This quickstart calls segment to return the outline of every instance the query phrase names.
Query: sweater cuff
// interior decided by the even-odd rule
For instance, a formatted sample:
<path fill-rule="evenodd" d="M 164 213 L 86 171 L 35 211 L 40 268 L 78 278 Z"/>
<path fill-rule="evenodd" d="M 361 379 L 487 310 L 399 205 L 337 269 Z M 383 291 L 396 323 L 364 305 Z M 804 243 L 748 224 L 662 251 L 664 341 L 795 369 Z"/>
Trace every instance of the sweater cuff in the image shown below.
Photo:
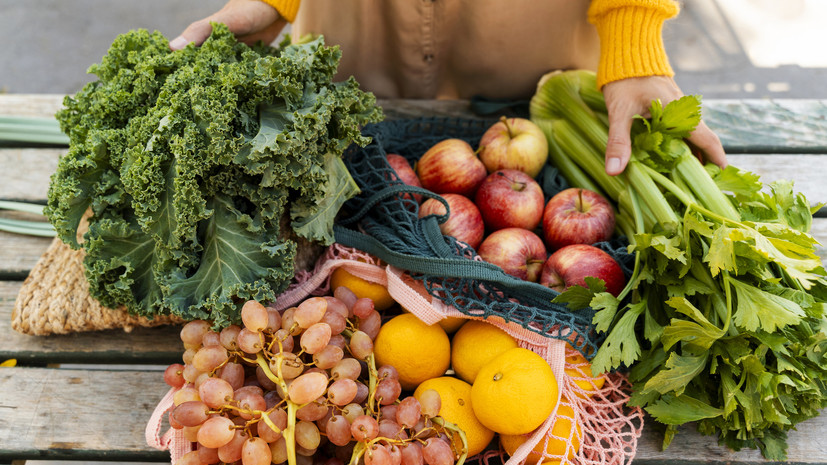
<path fill-rule="evenodd" d="M 669 63 L 662 38 L 662 28 L 664 21 L 677 15 L 679 10 L 677 3 L 671 0 L 593 0 L 589 10 L 589 21 L 596 26 L 600 41 L 600 58 L 597 75 L 598 89 L 610 82 L 626 78 L 658 75 L 673 76 L 674 72 Z"/>
<path fill-rule="evenodd" d="M 300 4 L 300 0 L 260 0 L 274 7 L 282 18 L 291 23 L 295 20 Z"/>

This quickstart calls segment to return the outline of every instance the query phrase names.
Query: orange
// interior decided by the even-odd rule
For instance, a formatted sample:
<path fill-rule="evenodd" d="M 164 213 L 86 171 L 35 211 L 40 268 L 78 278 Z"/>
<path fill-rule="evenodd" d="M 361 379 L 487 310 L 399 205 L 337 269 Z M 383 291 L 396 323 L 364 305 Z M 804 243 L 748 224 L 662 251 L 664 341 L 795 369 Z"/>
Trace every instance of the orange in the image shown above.
<path fill-rule="evenodd" d="M 555 407 L 558 396 L 558 386 L 550 366 L 541 356 L 527 349 L 518 347 L 509 349 L 492 359 L 481 368 L 472 386 L 471 398 L 475 414 L 482 424 L 498 433 L 505 434 L 525 434 L 534 430 L 546 420 Z"/>
<path fill-rule="evenodd" d="M 451 355 L 452 367 L 458 376 L 469 383 L 473 383 L 479 371 L 483 365 L 506 350 L 518 347 L 517 341 L 510 335 L 495 325 L 482 320 L 470 320 L 457 331 L 453 338 L 451 348 Z"/>
<path fill-rule="evenodd" d="M 595 377 L 592 372 L 591 365 L 582 354 L 578 353 L 566 355 L 566 364 L 572 366 L 565 369 L 566 376 L 569 376 L 574 383 L 585 392 L 574 391 L 576 396 L 583 397 L 592 396 L 594 393 L 602 388 L 606 380 L 605 375 Z"/>
<path fill-rule="evenodd" d="M 419 399 L 420 394 L 427 389 L 434 389 L 439 393 L 441 401 L 439 416 L 459 427 L 465 433 L 468 446 L 468 458 L 476 455 L 483 451 L 494 437 L 494 432 L 482 425 L 476 417 L 472 406 L 471 395 L 471 385 L 459 379 L 448 376 L 444 376 L 427 380 L 419 385 L 413 394 L 415 398 Z M 454 442 L 456 450 L 460 452 L 462 444 L 459 436 L 454 434 Z"/>
<path fill-rule="evenodd" d="M 422 382 L 432 378 L 442 376 L 450 366 L 450 344 L 448 336 L 439 325 L 428 325 L 411 313 L 403 313 L 385 322 L 381 327 L 377 336 L 374 341 L 374 353 L 377 366 L 392 365 L 398 371 L 400 384 L 405 390 L 413 390 Z"/>
<path fill-rule="evenodd" d="M 331 274 L 330 281 L 331 293 L 338 287 L 343 286 L 349 289 L 359 298 L 371 298 L 374 302 L 374 306 L 377 311 L 382 311 L 387 309 L 394 305 L 395 301 L 390 295 L 386 287 L 380 284 L 374 283 L 354 275 L 341 267 L 337 267 Z"/>
<path fill-rule="evenodd" d="M 448 334 L 453 334 L 465 324 L 469 319 L 458 317 L 448 317 L 441 319 L 438 323 L 446 332 Z"/>
<path fill-rule="evenodd" d="M 557 415 L 551 429 L 551 434 L 545 447 L 545 453 L 543 453 L 545 438 L 541 438 L 527 457 L 527 463 L 533 463 L 545 457 L 542 464 L 547 465 L 557 464 L 561 462 L 560 457 L 565 456 L 570 462 L 580 447 L 580 439 L 582 432 L 580 423 L 576 421 L 573 410 L 570 406 L 561 404 L 558 408 Z M 500 434 L 500 442 L 503 448 L 509 456 L 513 455 L 519 446 L 529 439 L 530 435 L 510 435 Z M 576 433 L 572 434 L 572 422 L 576 424 Z M 567 447 L 569 437 L 572 447 Z"/>

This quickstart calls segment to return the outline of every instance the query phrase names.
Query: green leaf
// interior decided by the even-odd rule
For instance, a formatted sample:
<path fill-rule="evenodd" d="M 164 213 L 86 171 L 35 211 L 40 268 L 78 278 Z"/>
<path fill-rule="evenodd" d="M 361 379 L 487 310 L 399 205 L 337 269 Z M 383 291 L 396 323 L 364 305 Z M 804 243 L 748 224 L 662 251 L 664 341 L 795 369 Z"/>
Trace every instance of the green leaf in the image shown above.
<path fill-rule="evenodd" d="M 575 285 L 568 288 L 555 297 L 552 302 L 566 305 L 570 310 L 580 310 L 589 307 L 593 298 L 597 295 L 606 291 L 605 282 L 601 279 L 588 276 L 584 278 L 586 286 Z"/>
<path fill-rule="evenodd" d="M 656 420 L 667 425 L 678 426 L 689 422 L 718 417 L 723 414 L 723 410 L 712 406 L 707 403 L 686 395 L 675 396 L 670 394 L 662 397 L 662 398 L 644 409 Z"/>
<path fill-rule="evenodd" d="M 679 355 L 673 351 L 664 365 L 665 368 L 660 371 L 653 376 L 645 383 L 644 390 L 649 391 L 655 391 L 662 394 L 673 393 L 680 395 L 693 378 L 699 374 L 706 366 L 707 358 L 706 354 L 694 356 L 692 355 Z"/>
<path fill-rule="evenodd" d="M 342 205 L 360 192 L 359 187 L 353 179 L 341 158 L 333 154 L 326 154 L 324 166 L 328 176 L 328 180 L 325 184 L 324 195 L 321 201 L 310 209 L 302 208 L 302 204 L 296 204 L 291 211 L 291 215 L 294 219 L 292 226 L 295 232 L 300 236 L 310 240 L 319 242 L 326 246 L 335 242 L 333 230 L 334 221 Z"/>
<path fill-rule="evenodd" d="M 630 365 L 637 361 L 640 354 L 640 347 L 635 334 L 635 327 L 638 318 L 645 309 L 644 304 L 632 304 L 627 309 L 598 350 L 592 361 L 592 367 L 595 374 L 606 372 L 623 364 Z"/>
<path fill-rule="evenodd" d="M 786 326 L 799 324 L 805 313 L 797 303 L 765 291 L 736 279 L 729 279 L 727 282 L 736 290 L 737 303 L 733 317 L 733 321 L 737 326 L 750 331 L 757 331 L 760 327 L 762 331 L 773 332 Z"/>
<path fill-rule="evenodd" d="M 669 305 L 692 320 L 672 319 L 669 325 L 663 329 L 662 341 L 665 349 L 668 349 L 678 342 L 683 342 L 696 349 L 708 350 L 711 345 L 725 334 L 724 330 L 714 325 L 694 306 L 686 298 L 674 297 L 665 302 Z"/>
<path fill-rule="evenodd" d="M 671 101 L 664 107 L 662 112 L 658 110 L 655 104 L 652 105 L 653 132 L 662 132 L 681 139 L 688 137 L 700 122 L 701 118 L 701 102 L 699 96 L 691 95 L 687 95 L 675 100 Z"/>

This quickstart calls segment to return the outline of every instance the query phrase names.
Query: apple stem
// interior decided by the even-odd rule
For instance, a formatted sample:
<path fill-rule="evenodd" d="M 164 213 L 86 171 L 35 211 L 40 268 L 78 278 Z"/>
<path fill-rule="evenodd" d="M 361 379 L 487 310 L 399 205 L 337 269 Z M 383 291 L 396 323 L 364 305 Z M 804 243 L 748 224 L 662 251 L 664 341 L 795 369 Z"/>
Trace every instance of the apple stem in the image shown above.
<path fill-rule="evenodd" d="M 583 191 L 584 190 L 580 189 L 578 191 L 578 210 L 582 212 L 584 212 Z"/>
<path fill-rule="evenodd" d="M 526 187 L 528 183 L 521 181 L 516 181 L 505 174 L 501 171 L 497 171 L 496 174 L 499 176 L 503 177 L 512 183 L 512 189 L 519 192 L 523 191 Z"/>
<path fill-rule="evenodd" d="M 514 137 L 513 132 L 511 126 L 508 121 L 508 118 L 505 116 L 501 116 L 500 120 L 505 126 L 508 132 L 509 138 L 513 138 Z"/>

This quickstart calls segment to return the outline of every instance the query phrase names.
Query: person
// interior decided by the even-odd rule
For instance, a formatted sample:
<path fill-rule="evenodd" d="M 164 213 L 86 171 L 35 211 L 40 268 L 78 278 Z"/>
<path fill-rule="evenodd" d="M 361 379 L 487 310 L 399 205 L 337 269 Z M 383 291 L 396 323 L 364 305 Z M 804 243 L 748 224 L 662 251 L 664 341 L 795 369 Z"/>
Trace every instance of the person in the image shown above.
<path fill-rule="evenodd" d="M 676 82 L 664 48 L 661 34 L 663 23 L 680 12 L 676 0 L 509 0 L 306 0 L 230 0 L 218 12 L 191 24 L 169 44 L 174 51 L 192 43 L 199 45 L 211 34 L 211 22 L 225 23 L 241 42 L 252 44 L 260 40 L 270 44 L 289 22 L 294 38 L 309 33 L 323 34 L 327 44 L 338 44 L 343 52 L 338 75 L 355 77 L 364 90 L 373 92 L 378 98 L 456 99 L 482 95 L 489 98 L 530 98 L 542 74 L 557 69 L 591 69 L 597 72 L 598 84 L 605 97 L 609 119 L 608 141 L 605 157 L 606 172 L 612 176 L 622 173 L 631 155 L 630 129 L 635 115 L 647 116 L 651 101 L 658 98 L 665 104 L 684 95 Z M 723 167 L 728 163 L 719 137 L 702 121 L 687 140 L 706 160 Z"/>

